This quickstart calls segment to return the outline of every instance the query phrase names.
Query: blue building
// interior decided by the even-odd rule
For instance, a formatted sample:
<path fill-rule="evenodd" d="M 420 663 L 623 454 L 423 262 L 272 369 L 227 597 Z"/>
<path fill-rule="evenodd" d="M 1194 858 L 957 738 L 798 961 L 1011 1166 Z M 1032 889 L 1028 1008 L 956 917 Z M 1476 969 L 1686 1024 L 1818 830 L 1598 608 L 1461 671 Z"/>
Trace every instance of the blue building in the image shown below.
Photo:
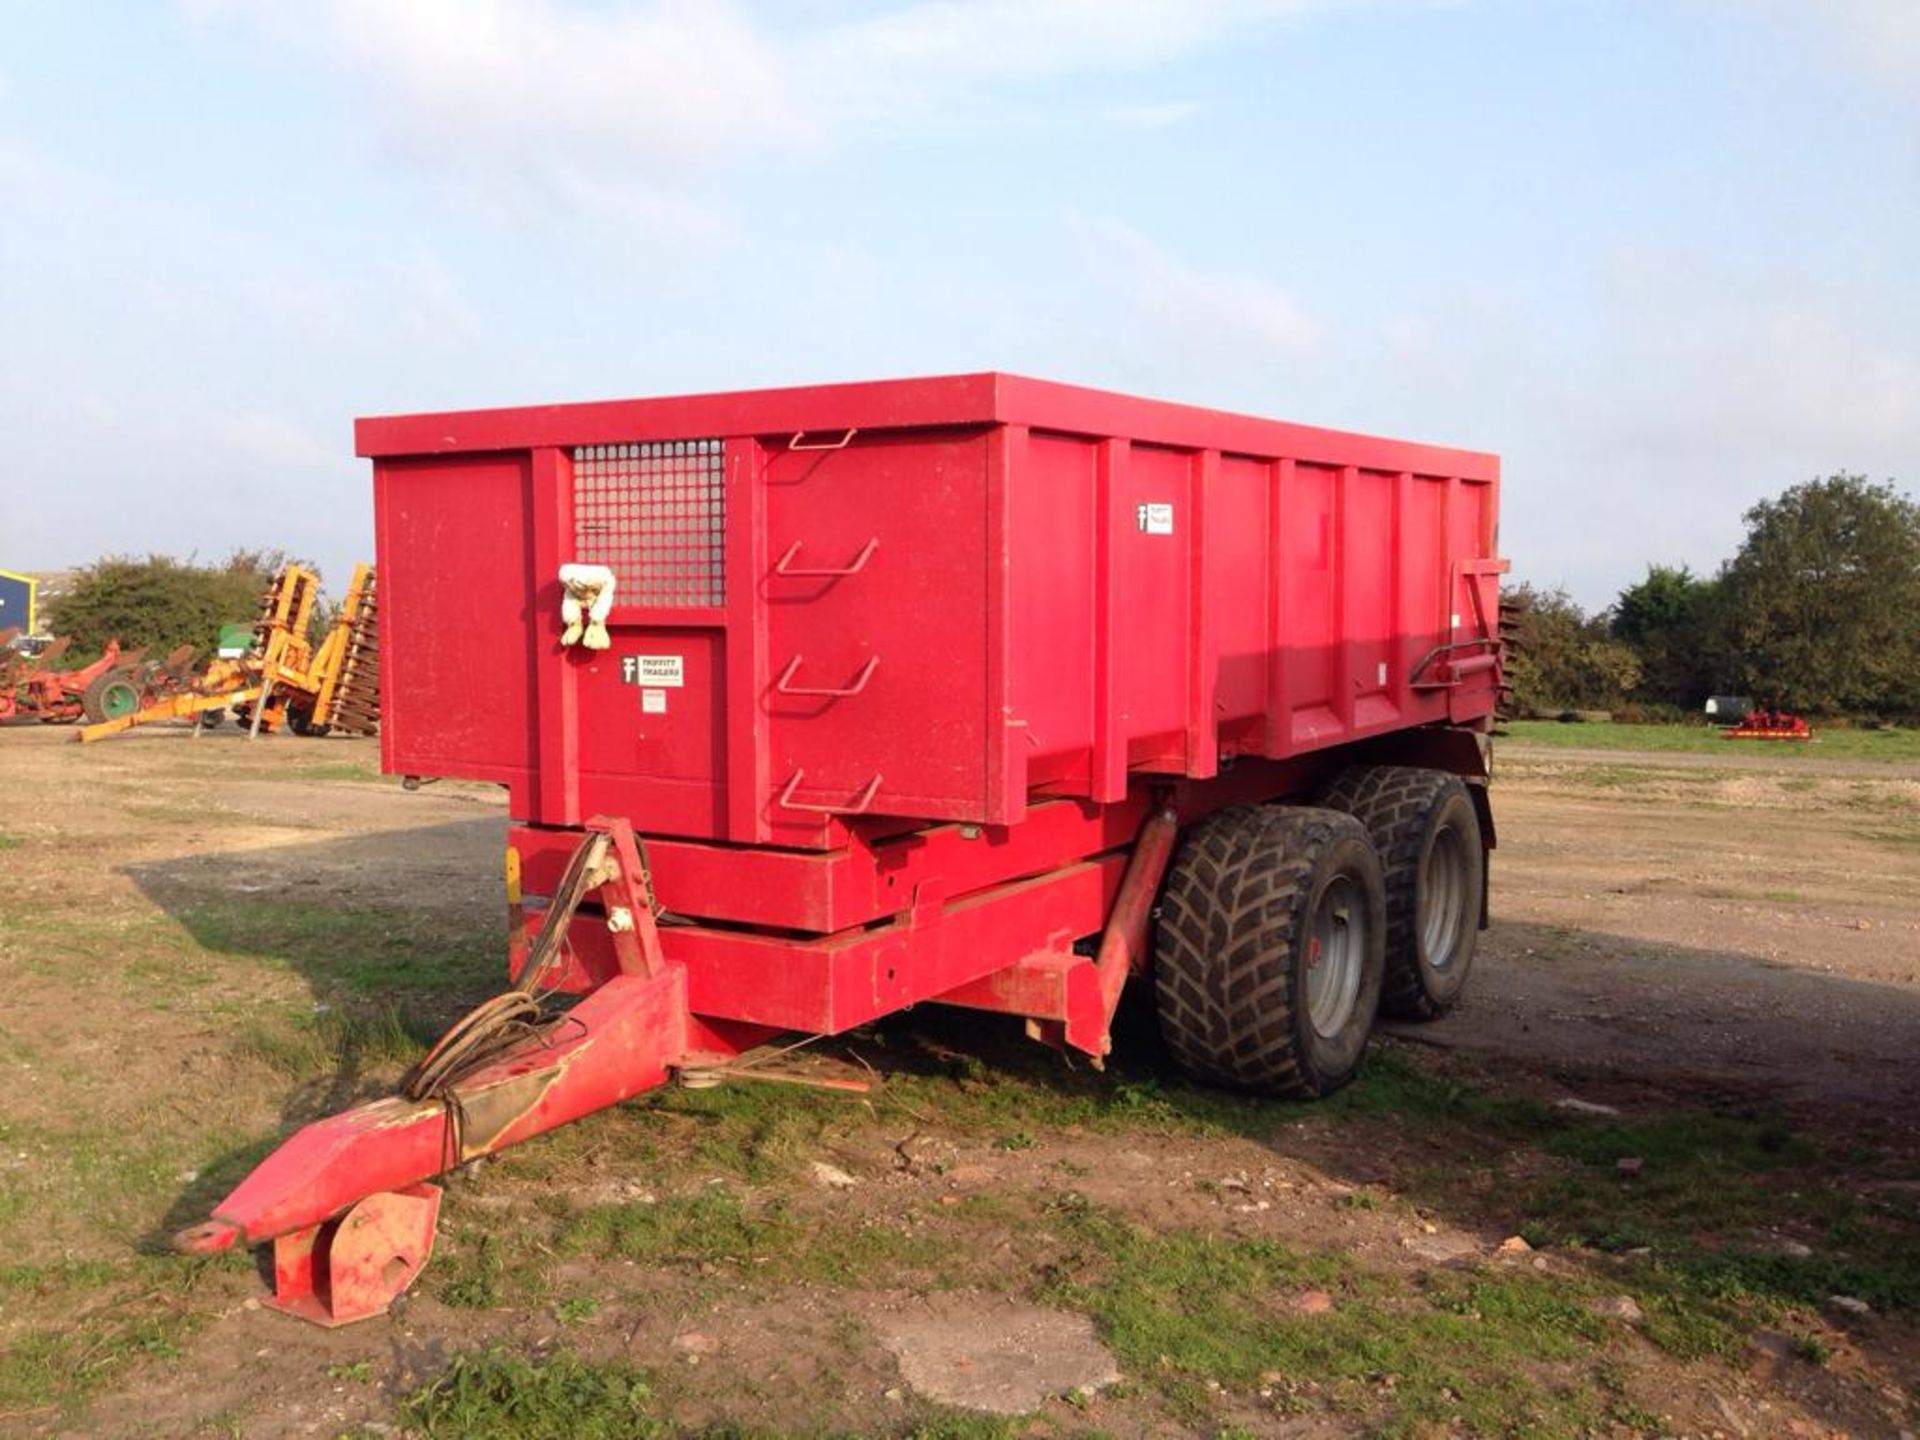
<path fill-rule="evenodd" d="M 17 629 L 26 634 L 35 633 L 35 599 L 37 582 L 27 576 L 0 569 L 0 630 Z"/>

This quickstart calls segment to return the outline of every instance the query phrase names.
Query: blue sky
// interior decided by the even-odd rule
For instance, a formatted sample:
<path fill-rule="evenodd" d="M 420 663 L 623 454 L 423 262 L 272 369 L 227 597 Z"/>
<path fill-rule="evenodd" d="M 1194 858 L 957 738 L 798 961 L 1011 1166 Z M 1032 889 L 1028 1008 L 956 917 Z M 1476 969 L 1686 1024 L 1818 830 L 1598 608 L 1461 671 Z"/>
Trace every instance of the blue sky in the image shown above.
<path fill-rule="evenodd" d="M 0 567 L 53 569 L 114 551 L 220 554 L 239 544 L 309 553 L 336 579 L 371 549 L 369 480 L 350 448 L 356 414 L 997 368 L 1500 452 L 1507 462 L 1504 545 L 1518 572 L 1601 604 L 1653 559 L 1709 569 L 1737 542 L 1743 508 L 1793 482 L 1841 468 L 1920 481 L 1920 0 L 765 0 L 130 0 L 58 5 L 0 0 L 0 433 L 9 437 Z"/>

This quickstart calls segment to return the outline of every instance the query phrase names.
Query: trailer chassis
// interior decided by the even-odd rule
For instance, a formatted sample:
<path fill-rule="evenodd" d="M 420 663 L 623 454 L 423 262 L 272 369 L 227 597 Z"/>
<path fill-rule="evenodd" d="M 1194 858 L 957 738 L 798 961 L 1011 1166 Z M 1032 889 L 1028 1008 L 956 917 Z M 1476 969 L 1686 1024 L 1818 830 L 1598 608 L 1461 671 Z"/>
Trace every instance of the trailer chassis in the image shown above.
<path fill-rule="evenodd" d="M 217 1206 L 209 1220 L 176 1234 L 176 1248 L 197 1255 L 273 1243 L 276 1308 L 330 1326 L 378 1315 L 413 1282 L 430 1256 L 440 1193 L 432 1181 L 452 1169 L 680 1078 L 711 1084 L 742 1056 L 784 1033 L 836 1034 L 923 1002 L 1022 1016 L 1033 1039 L 1102 1063 L 1111 1048 L 1109 1025 L 1126 981 L 1146 969 L 1150 913 L 1181 826 L 1231 803 L 1267 800 L 1308 788 L 1327 757 L 1247 762 L 1212 780 L 1136 786 L 1120 805 L 1059 801 L 1038 805 L 1021 826 L 939 826 L 823 854 L 644 840 L 623 817 L 595 817 L 581 830 L 516 828 L 508 848 L 509 972 L 514 986 L 455 1026 L 408 1077 L 401 1092 L 315 1122 L 294 1133 Z M 740 867 L 729 893 L 756 922 L 687 919 L 663 908 L 709 865 Z M 796 920 L 831 921 L 831 930 L 790 923 Z"/>

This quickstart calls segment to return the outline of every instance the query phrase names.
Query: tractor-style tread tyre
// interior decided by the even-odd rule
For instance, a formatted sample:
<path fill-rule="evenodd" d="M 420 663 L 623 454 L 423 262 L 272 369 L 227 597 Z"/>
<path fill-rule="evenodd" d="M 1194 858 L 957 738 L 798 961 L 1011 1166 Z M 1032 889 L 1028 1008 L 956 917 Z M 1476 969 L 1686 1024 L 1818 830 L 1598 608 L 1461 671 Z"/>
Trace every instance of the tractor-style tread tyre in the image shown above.
<path fill-rule="evenodd" d="M 1385 912 L 1381 867 L 1364 828 L 1352 817 L 1328 809 L 1269 806 L 1231 806 L 1196 823 L 1183 838 L 1170 867 L 1157 915 L 1153 962 L 1161 1034 L 1175 1062 L 1202 1081 L 1260 1094 L 1297 1098 L 1322 1097 L 1349 1081 L 1357 1069 L 1375 1018 L 1384 970 Z"/>
<path fill-rule="evenodd" d="M 139 709 L 142 702 L 142 688 L 140 682 L 126 671 L 110 670 L 102 673 L 89 682 L 82 694 L 81 703 L 82 714 L 88 722 L 96 724 L 108 720 L 121 718 Z"/>
<path fill-rule="evenodd" d="M 290 707 L 287 712 L 289 726 L 296 735 L 305 738 L 323 738 L 331 733 L 331 726 L 315 723 L 311 709 L 298 709 Z"/>
<path fill-rule="evenodd" d="M 1319 797 L 1319 804 L 1354 815 L 1368 830 L 1383 865 L 1387 904 L 1386 975 L 1380 1010 L 1393 1018 L 1418 1021 L 1437 1019 L 1457 1002 L 1468 980 L 1477 943 L 1486 861 L 1477 811 L 1464 781 L 1451 773 L 1431 769 L 1385 765 L 1352 767 L 1340 773 Z"/>

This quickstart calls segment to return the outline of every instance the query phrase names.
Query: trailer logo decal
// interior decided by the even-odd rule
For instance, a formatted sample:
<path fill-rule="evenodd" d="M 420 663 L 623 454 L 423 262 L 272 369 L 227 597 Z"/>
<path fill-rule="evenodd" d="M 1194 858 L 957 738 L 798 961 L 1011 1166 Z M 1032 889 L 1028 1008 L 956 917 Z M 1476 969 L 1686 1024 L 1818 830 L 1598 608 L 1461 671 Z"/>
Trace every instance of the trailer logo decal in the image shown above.
<path fill-rule="evenodd" d="M 1143 533 L 1153 535 L 1172 535 L 1174 531 L 1174 506 L 1169 502 L 1146 502 L 1136 506 L 1138 528 Z"/>
<path fill-rule="evenodd" d="M 684 657 L 680 655 L 626 655 L 621 657 L 621 676 L 623 683 L 652 688 L 665 687 L 684 688 Z"/>

